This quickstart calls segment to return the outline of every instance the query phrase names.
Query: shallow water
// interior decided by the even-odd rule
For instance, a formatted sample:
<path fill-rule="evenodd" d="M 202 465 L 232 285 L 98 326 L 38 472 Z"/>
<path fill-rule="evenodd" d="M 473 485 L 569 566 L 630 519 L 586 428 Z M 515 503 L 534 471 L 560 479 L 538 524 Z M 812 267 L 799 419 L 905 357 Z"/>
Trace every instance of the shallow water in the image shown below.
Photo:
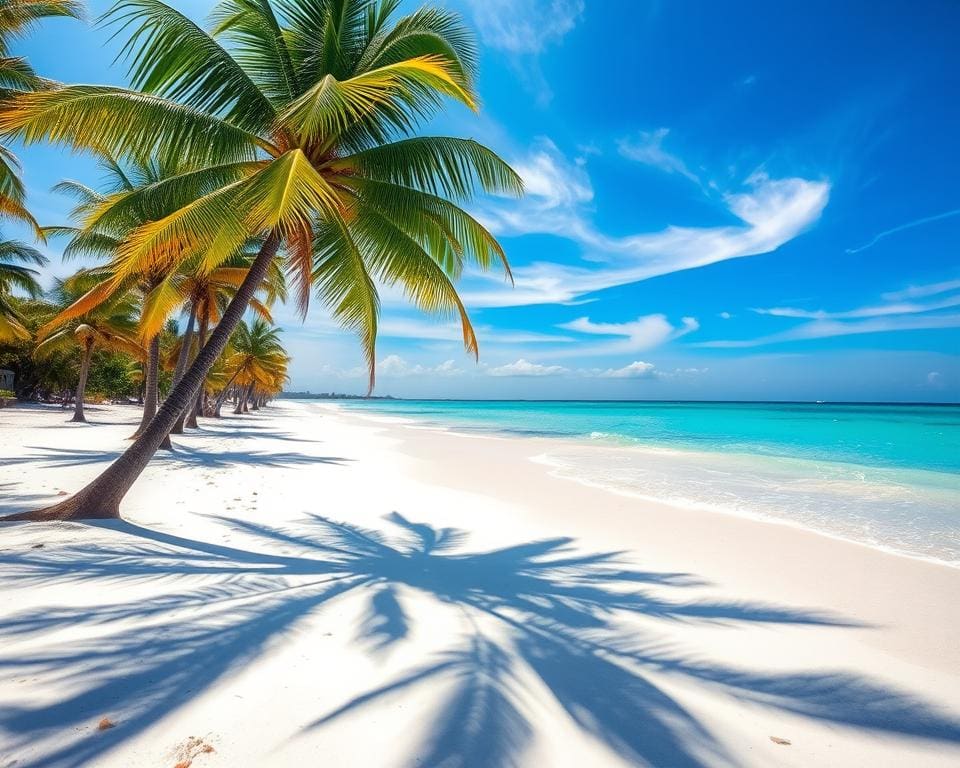
<path fill-rule="evenodd" d="M 406 401 L 351 401 L 344 404 L 353 410 L 410 418 L 436 426 L 475 431 L 574 438 L 560 442 L 539 459 L 563 476 L 619 491 L 665 501 L 791 523 L 891 551 L 960 565 L 960 406 L 757 403 L 540 402 Z"/>

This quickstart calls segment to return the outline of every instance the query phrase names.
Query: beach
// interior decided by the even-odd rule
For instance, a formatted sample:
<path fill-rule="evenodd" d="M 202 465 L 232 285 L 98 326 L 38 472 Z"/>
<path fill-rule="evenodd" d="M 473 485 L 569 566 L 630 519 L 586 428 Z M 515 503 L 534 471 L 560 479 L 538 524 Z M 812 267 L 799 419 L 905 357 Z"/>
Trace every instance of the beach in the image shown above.
<path fill-rule="evenodd" d="M 321 403 L 280 401 L 260 412 L 203 423 L 203 429 L 174 438 L 174 453 L 159 452 L 123 503 L 124 521 L 77 523 L 7 523 L 0 528 L 0 581 L 4 590 L 0 637 L 0 765 L 33 766 L 514 766 L 948 766 L 960 763 L 960 569 L 828 536 L 802 527 L 652 500 L 578 481 L 544 459 L 574 444 L 562 438 L 469 433 Z M 0 410 L 0 513 L 7 514 L 55 502 L 95 476 L 124 448 L 141 415 L 137 407 L 90 406 L 87 424 L 70 424 L 59 407 L 26 406 Z"/>

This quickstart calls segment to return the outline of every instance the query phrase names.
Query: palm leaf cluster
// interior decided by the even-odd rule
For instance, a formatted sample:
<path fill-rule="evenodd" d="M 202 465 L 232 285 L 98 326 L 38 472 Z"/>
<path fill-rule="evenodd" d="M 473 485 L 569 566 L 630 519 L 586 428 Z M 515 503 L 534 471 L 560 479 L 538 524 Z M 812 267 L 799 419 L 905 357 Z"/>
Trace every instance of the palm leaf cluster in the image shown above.
<path fill-rule="evenodd" d="M 484 269 L 507 262 L 498 241 L 463 207 L 477 192 L 520 193 L 521 181 L 491 150 L 470 139 L 416 136 L 416 131 L 448 98 L 475 109 L 476 48 L 456 14 L 429 7 L 398 18 L 396 0 L 221 0 L 204 29 L 160 0 L 123 0 L 104 17 L 127 40 L 122 51 L 129 64 L 130 88 L 78 85 L 22 94 L 0 116 L 0 131 L 28 142 L 43 140 L 123 158 L 139 158 L 171 171 L 150 184 L 92 201 L 84 212 L 83 227 L 93 239 L 126 229 L 110 265 L 116 284 L 157 264 L 208 274 L 224 264 L 252 240 L 277 239 L 297 306 L 305 313 L 312 295 L 317 295 L 341 324 L 359 333 L 372 375 L 381 286 L 397 286 L 421 310 L 460 317 L 466 349 L 475 354 L 478 341 L 453 284 L 468 264 Z M 145 222 L 137 211 L 157 214 Z"/>
<path fill-rule="evenodd" d="M 52 83 L 37 74 L 26 59 L 13 54 L 10 44 L 28 32 L 43 18 L 64 16 L 77 18 L 81 16 L 81 5 L 73 0 L 0 0 L 0 105 L 7 103 L 19 94 L 37 91 L 50 87 Z M 36 222 L 24 206 L 25 192 L 20 175 L 20 166 L 16 157 L 7 147 L 0 145 L 0 214 L 21 220 L 36 228 Z"/>

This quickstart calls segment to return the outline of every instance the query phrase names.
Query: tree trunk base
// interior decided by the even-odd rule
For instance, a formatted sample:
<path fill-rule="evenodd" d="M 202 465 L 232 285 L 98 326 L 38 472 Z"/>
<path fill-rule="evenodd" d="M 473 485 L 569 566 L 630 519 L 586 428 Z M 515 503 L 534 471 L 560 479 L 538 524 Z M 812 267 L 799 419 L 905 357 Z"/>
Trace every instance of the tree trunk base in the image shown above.
<path fill-rule="evenodd" d="M 120 517 L 119 510 L 119 502 L 105 499 L 89 499 L 85 493 L 81 492 L 55 505 L 39 509 L 16 514 L 2 518 L 2 522 L 17 521 L 32 521 L 37 522 L 94 519 L 116 519 Z"/>
<path fill-rule="evenodd" d="M 188 418 L 185 423 L 185 427 L 195 429 L 200 429 L 195 415 L 191 414 Z"/>
<path fill-rule="evenodd" d="M 87 423 L 87 421 L 83 415 L 75 414 L 71 419 L 69 423 Z"/>
<path fill-rule="evenodd" d="M 167 434 L 159 446 L 158 445 L 158 450 L 163 449 L 172 451 L 173 449 L 169 434 Z"/>

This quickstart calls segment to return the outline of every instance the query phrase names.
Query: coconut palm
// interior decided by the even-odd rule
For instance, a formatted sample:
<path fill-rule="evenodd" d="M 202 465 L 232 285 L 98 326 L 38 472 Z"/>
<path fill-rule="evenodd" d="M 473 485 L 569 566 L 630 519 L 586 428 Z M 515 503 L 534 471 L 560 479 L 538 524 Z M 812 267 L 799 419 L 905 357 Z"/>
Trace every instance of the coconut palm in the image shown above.
<path fill-rule="evenodd" d="M 74 346 L 80 349 L 80 369 L 75 398 L 74 422 L 86 422 L 84 411 L 84 397 L 88 373 L 94 350 L 100 348 L 126 352 L 137 357 L 145 357 L 145 351 L 137 341 L 136 303 L 127 295 L 117 295 L 91 309 L 82 315 L 65 317 L 62 310 L 73 305 L 99 278 L 82 270 L 66 280 L 57 280 L 50 296 L 60 310 L 57 320 L 47 323 L 38 333 L 39 342 L 34 353 L 39 357 Z"/>
<path fill-rule="evenodd" d="M 460 316 L 466 350 L 477 355 L 477 339 L 453 283 L 468 263 L 484 269 L 507 262 L 496 239 L 459 205 L 477 192 L 520 193 L 520 178 L 490 150 L 469 139 L 414 136 L 418 127 L 441 108 L 446 97 L 476 109 L 475 78 L 476 52 L 472 37 L 453 12 L 427 7 L 393 20 L 400 0 L 222 0 L 214 10 L 209 34 L 160 0 L 122 0 L 108 16 L 131 34 L 126 48 L 134 90 L 81 84 L 20 96 L 0 116 L 0 133 L 125 156 L 148 151 L 161 160 L 185 157 L 195 169 L 102 207 L 97 216 L 122 219 L 140 197 L 161 196 L 178 209 L 162 220 L 137 228 L 120 251 L 122 263 L 131 270 L 162 253 L 212 270 L 253 237 L 263 238 L 259 253 L 215 331 L 142 436 L 105 472 L 70 500 L 23 517 L 30 519 L 118 516 L 120 502 L 182 410 L 190 403 L 245 311 L 252 295 L 283 246 L 300 309 L 304 312 L 314 291 L 339 321 L 360 334 L 373 382 L 378 311 L 377 282 L 399 286 L 413 303 L 424 310 Z"/>
<path fill-rule="evenodd" d="M 233 383 L 240 388 L 240 393 L 234 413 L 238 414 L 246 410 L 246 403 L 253 398 L 258 391 L 273 392 L 284 382 L 289 358 L 285 352 L 279 339 L 279 329 L 271 326 L 260 318 L 249 325 L 242 321 L 237 327 L 232 340 L 233 353 L 226 361 L 226 369 L 232 373 L 227 388 Z"/>
<path fill-rule="evenodd" d="M 114 280 L 117 270 L 113 262 L 119 248 L 134 228 L 158 219 L 169 212 L 143 204 L 130 211 L 126 220 L 113 222 L 111 226 L 86 225 L 85 221 L 89 214 L 108 201 L 121 199 L 135 190 L 156 182 L 174 170 L 149 160 L 136 160 L 124 164 L 108 156 L 100 159 L 103 181 L 101 190 L 94 190 L 76 181 L 66 180 L 55 186 L 53 190 L 68 194 L 78 202 L 69 215 L 79 226 L 47 227 L 45 233 L 70 237 L 63 251 L 64 259 L 80 256 L 106 258 L 108 262 L 106 266 L 86 272 L 92 287 L 50 322 L 54 327 L 85 313 L 114 296 L 135 293 L 140 301 L 140 341 L 149 350 L 145 368 L 143 412 L 140 425 L 133 437 L 138 436 L 152 419 L 157 411 L 160 350 L 160 334 L 168 317 L 184 299 L 176 284 L 168 284 L 170 259 L 155 258 L 144 264 L 135 272 L 130 272 L 124 280 Z M 160 447 L 171 449 L 169 438 L 165 438 Z"/>
<path fill-rule="evenodd" d="M 246 277 L 247 272 L 255 259 L 257 251 L 247 248 L 242 252 L 236 253 L 222 265 L 208 272 L 193 272 L 186 277 L 184 289 L 189 296 L 189 317 L 183 345 L 175 372 L 174 383 L 178 382 L 186 368 L 187 359 L 194 347 L 196 352 L 205 345 L 210 328 L 219 323 L 223 313 Z M 255 296 L 250 299 L 249 305 L 255 314 L 268 322 L 272 322 L 270 310 L 276 299 L 285 302 L 287 297 L 285 276 L 278 261 L 273 261 Z M 188 413 L 182 414 L 171 431 L 175 433 L 182 432 L 183 426 L 196 428 L 205 390 L 202 386 Z M 197 325 L 197 345 L 192 344 L 194 323 Z"/>
<path fill-rule="evenodd" d="M 182 163 L 164 166 L 155 159 L 135 159 L 124 164 L 111 157 L 102 157 L 100 164 L 104 174 L 103 188 L 96 191 L 76 181 L 63 181 L 53 189 L 71 195 L 77 202 L 70 215 L 80 226 L 46 228 L 47 234 L 66 235 L 71 237 L 63 251 L 64 257 L 93 256 L 110 259 L 104 268 L 96 272 L 102 279 L 71 307 L 66 308 L 57 322 L 82 314 L 112 296 L 134 290 L 141 296 L 140 330 L 143 344 L 149 351 L 146 373 L 143 415 L 134 438 L 140 435 L 156 414 L 158 399 L 160 336 L 166 320 L 189 304 L 189 316 L 183 349 L 175 371 L 175 382 L 182 375 L 198 306 L 204 307 L 205 313 L 200 321 L 202 340 L 208 317 L 216 315 L 215 308 L 207 308 L 210 294 L 235 288 L 241 283 L 251 260 L 238 253 L 225 264 L 201 275 L 191 272 L 191 264 L 180 264 L 166 253 L 158 251 L 135 270 L 125 269 L 118 261 L 117 254 L 134 229 L 161 219 L 170 212 L 160 197 L 142 196 L 136 205 L 127 206 L 125 217 L 105 220 L 94 215 L 101 206 L 120 204 L 137 191 L 157 184 L 183 168 Z M 263 291 L 268 303 L 282 290 L 274 282 Z M 267 312 L 263 303 L 255 297 L 250 303 L 259 311 Z M 159 447 L 172 448 L 167 435 Z M 282 282 L 282 274 L 271 274 L 273 280 Z M 182 433 L 182 417 L 178 424 L 173 431 Z M 117 277 L 122 271 L 126 278 Z"/>
<path fill-rule="evenodd" d="M 14 39 L 21 37 L 29 31 L 43 18 L 65 16 L 80 18 L 82 5 L 71 0 L 1 0 L 0 5 L 0 105 L 20 92 L 34 91 L 51 86 L 50 82 L 39 76 L 24 58 L 11 55 L 11 44 Z M 10 150 L 0 144 L 0 213 L 19 219 L 37 229 L 36 222 L 24 206 L 25 191 L 20 177 L 18 160 Z"/>
<path fill-rule="evenodd" d="M 47 263 L 47 259 L 37 250 L 17 241 L 0 241 L 0 343 L 29 339 L 31 334 L 24 324 L 21 314 L 13 300 L 13 290 L 18 290 L 32 298 L 38 298 L 42 291 L 37 279 L 38 273 L 24 264 L 41 266 Z"/>

